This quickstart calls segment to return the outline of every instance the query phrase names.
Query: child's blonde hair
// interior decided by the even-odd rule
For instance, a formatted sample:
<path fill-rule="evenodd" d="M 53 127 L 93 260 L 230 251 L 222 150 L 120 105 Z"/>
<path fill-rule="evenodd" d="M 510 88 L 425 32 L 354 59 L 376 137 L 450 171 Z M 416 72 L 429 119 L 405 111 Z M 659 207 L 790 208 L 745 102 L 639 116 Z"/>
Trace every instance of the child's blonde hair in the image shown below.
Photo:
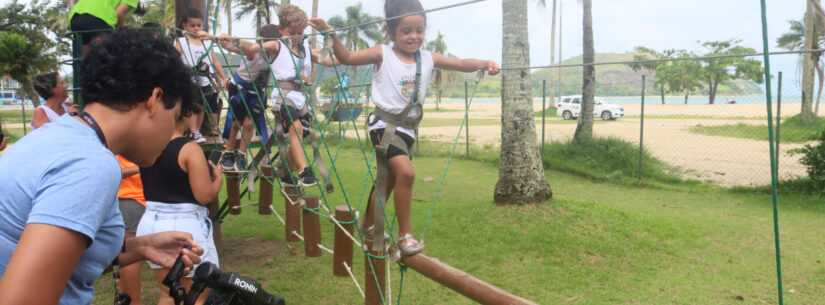
<path fill-rule="evenodd" d="M 278 13 L 279 22 L 279 26 L 283 28 L 289 27 L 295 25 L 306 25 L 307 21 L 307 16 L 305 12 L 297 6 L 289 4 L 285 4 L 287 5 L 282 5 Z"/>

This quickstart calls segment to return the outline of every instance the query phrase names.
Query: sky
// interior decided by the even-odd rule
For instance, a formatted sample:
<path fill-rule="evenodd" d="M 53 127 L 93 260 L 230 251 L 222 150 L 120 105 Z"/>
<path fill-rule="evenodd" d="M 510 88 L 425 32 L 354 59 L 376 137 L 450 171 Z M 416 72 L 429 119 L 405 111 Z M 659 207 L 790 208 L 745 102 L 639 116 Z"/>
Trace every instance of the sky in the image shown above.
<path fill-rule="evenodd" d="M 742 39 L 743 45 L 762 51 L 761 13 L 759 0 L 593 0 L 594 39 L 596 52 L 628 52 L 638 45 L 660 50 L 674 48 L 702 52 L 699 41 Z M 428 14 L 428 39 L 434 38 L 438 32 L 444 33 L 449 52 L 461 57 L 501 60 L 502 30 L 502 0 L 489 0 L 483 2 Z M 548 7 L 541 7 L 536 0 L 527 0 L 531 66 L 550 64 L 550 7 L 553 0 L 547 0 Z M 582 51 L 582 10 L 579 0 L 557 0 L 561 7 L 561 41 L 563 58 L 581 55 Z M 806 0 L 767 0 L 769 44 L 770 50 L 778 50 L 775 40 L 789 28 L 788 21 L 803 18 Z M 383 17 L 383 0 L 338 0 L 330 1 L 320 0 L 319 17 L 327 18 L 344 13 L 346 7 L 362 2 L 365 11 L 372 15 Z M 798 70 L 798 55 L 783 55 L 771 57 L 772 71 L 785 71 L 785 75 L 795 75 Z M 254 36 L 253 20 L 242 20 L 233 26 L 234 35 Z M 428 9 L 460 2 L 463 0 L 421 0 L 424 7 Z M 312 0 L 292 0 L 292 4 L 302 7 L 309 13 Z M 799 78 L 794 76 L 788 86 L 793 87 Z"/>
<path fill-rule="evenodd" d="M 638 45 L 660 50 L 674 48 L 702 52 L 699 41 L 742 39 L 745 46 L 762 51 L 760 4 L 758 0 L 593 0 L 594 39 L 596 52 L 628 52 Z M 502 0 L 488 0 L 483 2 L 428 14 L 428 39 L 434 38 L 439 31 L 445 35 L 449 53 L 462 57 L 501 60 L 502 30 Z M 530 44 L 531 65 L 546 65 L 550 63 L 550 0 L 547 8 L 539 6 L 537 0 L 527 0 Z M 582 54 L 582 10 L 578 0 L 558 0 L 563 21 L 560 29 L 563 59 Z M 801 19 L 804 13 L 806 0 L 766 0 L 768 12 L 768 28 L 770 48 L 776 51 L 775 39 L 788 30 L 788 20 Z M 363 3 L 364 10 L 372 15 L 383 17 L 383 0 L 319 0 L 319 16 L 325 18 L 344 14 L 347 6 Z M 798 56 L 794 55 L 772 56 L 772 71 L 785 71 L 785 75 L 796 75 L 799 69 Z M 235 36 L 254 36 L 254 24 L 251 18 L 234 22 L 233 31 Z M 464 0 L 421 0 L 424 7 L 428 9 L 458 3 Z M 310 11 L 312 0 L 291 0 L 292 3 Z M 799 78 L 794 76 L 787 84 L 792 88 Z M 11 0 L 0 0 L 0 4 L 7 4 Z"/>

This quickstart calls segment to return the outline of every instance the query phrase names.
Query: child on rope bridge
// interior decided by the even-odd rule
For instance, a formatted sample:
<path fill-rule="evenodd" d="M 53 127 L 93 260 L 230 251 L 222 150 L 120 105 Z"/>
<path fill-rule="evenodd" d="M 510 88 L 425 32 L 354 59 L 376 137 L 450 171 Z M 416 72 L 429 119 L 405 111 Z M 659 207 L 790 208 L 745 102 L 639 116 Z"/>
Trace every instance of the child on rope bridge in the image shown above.
<path fill-rule="evenodd" d="M 319 51 L 311 49 L 303 34 L 307 26 L 307 17 L 305 12 L 295 5 L 282 5 L 278 13 L 279 21 L 278 31 L 284 38 L 280 40 L 276 40 L 258 43 L 231 38 L 226 35 L 221 36 L 222 43 L 228 44 L 233 43 L 248 53 L 260 53 L 263 49 L 271 62 L 270 68 L 275 76 L 277 83 L 277 88 L 272 92 L 271 96 L 274 101 L 273 110 L 283 128 L 288 134 L 288 147 L 287 157 L 289 165 L 291 171 L 298 172 L 298 182 L 294 181 L 291 175 L 281 175 L 282 184 L 291 185 L 299 184 L 304 187 L 312 186 L 317 184 L 317 180 L 304 155 L 302 144 L 312 120 L 311 111 L 306 95 L 302 91 L 303 86 L 311 84 L 310 78 L 312 70 L 312 64 L 316 63 L 328 66 L 334 64 L 330 59 L 321 59 Z"/>
<path fill-rule="evenodd" d="M 470 59 L 461 59 L 421 50 L 425 38 L 426 16 L 421 13 L 400 18 L 388 20 L 386 29 L 391 45 L 377 45 L 367 49 L 351 52 L 344 46 L 331 27 L 322 19 L 311 19 L 310 24 L 318 30 L 329 34 L 334 41 L 333 48 L 336 59 L 345 65 L 374 65 L 371 95 L 377 107 L 368 117 L 368 127 L 371 141 L 376 147 L 376 157 L 378 165 L 378 174 L 370 198 L 362 227 L 368 240 L 372 242 L 374 250 L 384 251 L 383 238 L 374 236 L 383 233 L 383 204 L 394 191 L 394 200 L 399 227 L 399 238 L 397 248 L 402 256 L 415 255 L 423 250 L 424 245 L 413 237 L 410 218 L 412 190 L 414 179 L 414 171 L 409 154 L 415 140 L 417 127 L 423 115 L 422 105 L 434 67 L 465 72 L 485 71 L 493 75 L 499 73 L 499 66 L 493 61 Z M 423 7 L 418 0 L 387 0 L 385 4 L 386 19 L 423 11 Z"/>
<path fill-rule="evenodd" d="M 222 156 L 221 163 L 225 171 L 230 172 L 244 170 L 247 166 L 247 150 L 254 132 L 254 125 L 258 126 L 262 145 L 266 145 L 269 138 L 264 112 L 266 94 L 270 73 L 269 68 L 270 62 L 261 54 L 252 50 L 253 44 L 234 44 L 229 34 L 221 34 L 218 39 L 223 49 L 244 56 L 239 68 L 234 72 L 227 88 L 230 96 L 231 120 L 227 116 L 227 122 L 231 122 L 227 137 L 226 150 Z M 259 34 L 266 42 L 279 38 L 280 34 L 276 25 L 269 24 L 261 27 Z M 241 138 L 238 142 L 237 135 L 239 129 L 241 129 Z"/>
<path fill-rule="evenodd" d="M 202 103 L 209 107 L 208 130 L 208 136 L 214 141 L 219 142 L 221 138 L 218 128 L 222 104 L 219 100 L 218 92 L 228 81 L 220 63 L 212 52 L 208 52 L 203 40 L 207 36 L 206 32 L 202 31 L 203 21 L 201 12 L 196 9 L 188 9 L 181 22 L 181 26 L 185 33 L 185 37 L 178 38 L 175 42 L 175 47 L 181 55 L 184 64 L 193 68 L 193 82 L 200 88 L 200 92 L 195 95 L 202 98 Z M 204 123 L 204 114 L 203 109 L 198 109 L 193 115 L 189 128 L 193 139 L 199 144 L 205 143 L 206 139 L 199 130 Z M 211 76 L 217 73 L 218 81 Z"/>

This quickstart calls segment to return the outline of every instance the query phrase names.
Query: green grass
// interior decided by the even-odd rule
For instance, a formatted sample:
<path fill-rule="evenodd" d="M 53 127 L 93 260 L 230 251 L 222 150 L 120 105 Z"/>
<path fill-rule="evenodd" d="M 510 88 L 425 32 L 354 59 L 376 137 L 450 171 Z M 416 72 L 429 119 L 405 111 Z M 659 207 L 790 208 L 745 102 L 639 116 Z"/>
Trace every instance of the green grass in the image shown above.
<path fill-rule="evenodd" d="M 739 123 L 734 125 L 706 126 L 698 125 L 690 128 L 691 132 L 707 135 L 748 139 L 768 141 L 767 125 L 755 125 Z M 813 124 L 809 125 L 803 124 L 797 115 L 783 121 L 780 126 L 780 141 L 786 143 L 800 143 L 815 140 L 821 131 L 825 129 L 825 118 L 818 118 Z"/>
<path fill-rule="evenodd" d="M 494 160 L 453 160 L 445 184 L 439 178 L 447 162 L 437 150 L 425 144 L 414 162 L 417 174 L 413 200 L 414 231 L 427 243 L 427 254 L 513 293 L 543 304 L 774 304 L 776 299 L 770 198 L 767 194 L 737 192 L 706 185 L 677 183 L 668 188 L 640 187 L 551 170 L 545 173 L 554 193 L 554 200 L 544 204 L 520 207 L 495 206 L 492 201 L 493 189 L 499 175 Z M 227 246 L 222 256 L 222 268 L 258 279 L 268 291 L 282 294 L 289 304 L 359 304 L 363 302 L 349 278 L 336 278 L 331 275 L 331 257 L 304 258 L 302 243 L 285 244 L 283 226 L 272 216 L 256 215 L 255 196 L 243 199 L 244 209 L 241 216 L 229 216 L 222 226 Z M 787 304 L 819 304 L 825 289 L 825 257 L 822 253 L 821 229 L 825 208 L 820 199 L 796 194 L 783 194 L 781 213 L 786 300 Z M 369 181 L 361 152 L 346 147 L 337 152 L 338 169 L 353 207 L 363 211 Z M 473 304 L 468 300 L 410 270 L 404 283 L 403 304 Z M 108 304 L 111 300 L 111 277 L 105 276 L 97 283 L 98 293 L 94 304 Z M 331 248 L 333 224 L 322 220 L 322 243 Z M 149 276 L 144 273 L 144 287 L 151 287 L 144 301 L 151 304 L 157 291 Z M 353 271 L 362 280 L 364 271 L 362 255 L 355 255 Z M 344 202 L 340 188 L 327 199 L 333 206 Z M 399 268 L 392 267 L 393 293 L 398 293 Z M 443 198 L 434 202 L 433 194 L 443 185 L 446 189 Z M 283 216 L 283 200 L 276 194 L 275 207 Z M 482 156 L 493 153 L 479 148 Z"/>
<path fill-rule="evenodd" d="M 22 112 L 20 108 L 12 110 L 0 110 L 0 120 L 4 125 L 7 124 L 20 123 L 23 121 Z M 30 108 L 32 107 L 27 107 L 25 121 L 30 123 L 33 113 L 33 112 Z"/>
<path fill-rule="evenodd" d="M 679 177 L 679 173 L 674 169 L 651 155 L 647 151 L 642 155 L 643 163 L 640 173 L 639 162 L 640 153 L 638 145 L 616 138 L 594 138 L 593 140 L 581 143 L 571 141 L 546 144 L 542 150 L 545 168 L 553 169 L 575 174 L 594 180 L 627 183 L 637 183 L 641 181 L 648 183 L 687 183 Z"/>
<path fill-rule="evenodd" d="M 544 110 L 546 118 L 552 118 L 557 116 L 557 108 L 551 106 L 549 107 L 548 107 Z M 535 113 L 535 117 L 540 118 L 542 115 L 542 111 L 538 111 Z"/>

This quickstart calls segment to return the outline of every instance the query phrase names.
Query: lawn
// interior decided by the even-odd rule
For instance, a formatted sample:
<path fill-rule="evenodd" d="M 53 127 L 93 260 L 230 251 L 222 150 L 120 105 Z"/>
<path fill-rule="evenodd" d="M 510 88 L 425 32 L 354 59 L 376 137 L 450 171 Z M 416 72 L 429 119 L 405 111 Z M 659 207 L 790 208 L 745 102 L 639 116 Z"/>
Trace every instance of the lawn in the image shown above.
<path fill-rule="evenodd" d="M 691 132 L 707 135 L 759 140 L 768 141 L 768 132 L 766 124 L 749 124 L 739 123 L 737 124 L 731 124 L 715 126 L 706 126 L 698 125 L 690 128 Z M 780 133 L 779 138 L 781 142 L 788 143 L 802 143 L 815 140 L 825 128 L 825 118 L 818 118 L 813 124 L 809 125 L 804 124 L 800 121 L 798 115 L 784 120 L 780 126 Z"/>
<path fill-rule="evenodd" d="M 413 209 L 414 231 L 427 242 L 426 253 L 515 294 L 543 304 L 776 304 L 776 294 L 770 196 L 761 193 L 736 191 L 700 184 L 675 182 L 667 187 L 651 186 L 642 187 L 600 179 L 596 180 L 552 170 L 545 173 L 554 193 L 554 199 L 544 204 L 530 206 L 497 206 L 491 201 L 498 174 L 496 165 L 491 161 L 453 160 L 445 184 L 440 179 L 447 160 L 420 154 L 414 161 L 417 172 Z M 302 243 L 284 243 L 284 229 L 274 216 L 257 215 L 256 198 L 245 198 L 243 215 L 227 217 L 223 225 L 226 246 L 221 268 L 259 279 L 267 291 L 283 295 L 289 304 L 359 304 L 363 302 L 350 278 L 338 278 L 331 275 L 331 256 L 325 254 L 319 258 L 304 258 Z M 780 218 L 782 231 L 785 295 L 787 304 L 822 304 L 825 284 L 825 241 L 821 229 L 825 206 L 819 198 L 783 193 Z M 403 304 L 474 304 L 469 300 L 410 270 L 406 275 L 402 298 Z M 350 200 L 355 208 L 363 210 L 368 180 L 363 157 L 358 149 L 344 148 L 337 157 L 338 170 Z M 111 280 L 107 276 L 98 282 L 95 304 L 109 304 L 111 300 Z M 148 272 L 144 272 L 144 287 L 149 287 L 144 303 L 152 304 L 158 292 Z M 323 244 L 331 249 L 333 224 L 322 220 Z M 364 277 L 363 255 L 355 255 L 354 271 L 359 280 Z M 343 194 L 339 188 L 327 199 L 331 206 L 344 203 Z M 392 271 L 394 303 L 398 292 L 399 268 L 393 266 Z M 283 215 L 283 199 L 276 195 L 275 207 Z M 434 202 L 434 195 L 441 186 L 445 187 L 444 197 Z"/>
<path fill-rule="evenodd" d="M 0 122 L 5 125 L 6 124 L 13 124 L 17 123 L 17 124 L 21 123 L 23 119 L 22 114 L 23 114 L 22 109 L 19 108 L 15 109 L 10 109 L 0 110 Z M 27 108 L 25 116 L 26 122 L 30 122 L 33 114 L 33 111 L 29 105 Z"/>

